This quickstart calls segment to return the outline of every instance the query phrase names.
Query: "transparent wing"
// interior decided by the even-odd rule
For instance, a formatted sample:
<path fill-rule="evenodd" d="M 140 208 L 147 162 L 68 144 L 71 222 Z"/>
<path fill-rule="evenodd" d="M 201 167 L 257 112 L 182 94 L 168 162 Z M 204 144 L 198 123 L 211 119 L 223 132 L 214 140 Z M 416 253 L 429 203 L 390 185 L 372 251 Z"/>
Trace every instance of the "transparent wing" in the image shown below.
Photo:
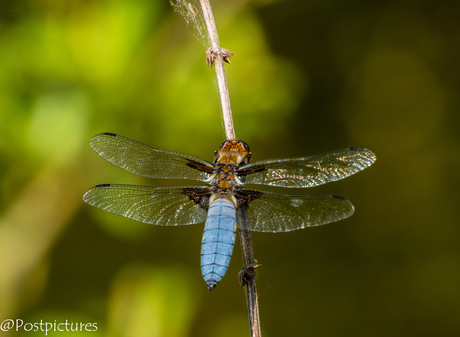
<path fill-rule="evenodd" d="M 368 167 L 374 163 L 376 159 L 375 155 L 369 150 L 364 148 L 349 148 L 307 157 L 284 159 L 272 159 L 259 161 L 240 167 L 237 174 L 243 175 L 247 174 L 245 180 L 245 184 L 261 184 L 280 187 L 291 188 L 303 188 L 316 186 L 347 177 L 360 171 Z"/>
<path fill-rule="evenodd" d="M 207 161 L 194 156 L 177 152 L 157 149 L 122 136 L 110 133 L 102 133 L 93 137 L 89 143 L 92 149 L 109 162 L 131 173 L 150 178 L 175 179 L 189 179 L 206 181 L 213 175 L 214 165 Z"/>
<path fill-rule="evenodd" d="M 251 230 L 261 232 L 285 232 L 303 228 L 321 225 L 345 219 L 353 214 L 354 208 L 350 201 L 342 197 L 333 195 L 307 194 L 281 194 L 263 190 L 249 190 L 243 189 L 249 193 L 253 192 L 257 197 L 250 202 L 248 206 L 248 213 Z"/>
<path fill-rule="evenodd" d="M 188 186 L 166 187 L 159 188 L 146 186 L 125 185 L 117 184 L 102 184 L 91 188 L 83 195 L 83 200 L 87 203 L 108 212 L 129 218 L 137 221 L 156 225 L 169 226 L 187 225 L 204 222 L 206 218 L 206 211 L 198 206 L 190 197 L 190 191 L 196 191 L 205 190 L 208 186 Z"/>

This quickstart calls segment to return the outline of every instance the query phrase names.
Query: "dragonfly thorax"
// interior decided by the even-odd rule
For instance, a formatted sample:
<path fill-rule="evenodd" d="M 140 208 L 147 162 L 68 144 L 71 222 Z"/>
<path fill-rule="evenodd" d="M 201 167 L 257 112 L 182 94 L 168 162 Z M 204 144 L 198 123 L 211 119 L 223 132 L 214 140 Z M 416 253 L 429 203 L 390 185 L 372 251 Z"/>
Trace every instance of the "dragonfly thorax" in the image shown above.
<path fill-rule="evenodd" d="M 235 187 L 241 184 L 241 182 L 235 173 L 238 165 L 227 165 L 217 164 L 217 171 L 214 177 L 211 182 L 211 197 L 208 204 L 210 204 L 215 200 L 223 198 L 228 200 L 232 202 L 236 207 L 237 201 L 235 197 Z"/>

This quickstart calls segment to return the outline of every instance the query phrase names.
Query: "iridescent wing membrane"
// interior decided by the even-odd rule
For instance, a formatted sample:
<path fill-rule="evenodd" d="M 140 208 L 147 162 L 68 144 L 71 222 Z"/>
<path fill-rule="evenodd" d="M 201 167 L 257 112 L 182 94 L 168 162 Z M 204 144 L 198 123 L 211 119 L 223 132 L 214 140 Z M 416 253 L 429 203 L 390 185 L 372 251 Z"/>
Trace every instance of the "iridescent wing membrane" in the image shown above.
<path fill-rule="evenodd" d="M 273 159 L 258 161 L 240 167 L 237 171 L 237 175 L 243 177 L 245 184 L 259 184 L 287 188 L 304 188 L 316 186 L 342 179 L 356 173 L 373 164 L 376 159 L 372 152 L 364 148 L 349 148 L 307 157 L 284 159 Z M 333 195 L 305 194 L 287 194 L 275 193 L 263 190 L 245 188 L 241 189 L 249 194 L 254 194 L 253 200 L 248 204 L 248 214 L 252 231 L 269 232 L 283 232 L 330 223 L 344 219 L 352 215 L 354 211 L 353 205 L 345 198 Z"/>
<path fill-rule="evenodd" d="M 210 185 L 194 185 L 154 188 L 156 187 L 110 184 L 96 185 L 87 191 L 82 199 L 88 203 L 106 211 L 142 222 L 166 226 L 185 225 L 203 222 L 206 217 L 207 199 L 210 195 Z M 249 202 L 248 212 L 251 230 L 265 232 L 282 232 L 329 223 L 349 217 L 354 211 L 353 205 L 344 198 L 332 195 L 284 194 L 239 186 L 235 192 L 244 194 Z M 238 168 L 236 172 L 247 184 L 262 184 L 272 186 L 295 188 L 312 187 L 347 177 L 371 165 L 376 159 L 371 151 L 361 148 L 350 148 L 314 156 L 290 159 L 279 159 L 258 161 Z M 91 139 L 90 146 L 105 159 L 117 166 L 137 175 L 153 178 L 174 179 L 190 179 L 208 182 L 214 177 L 215 165 L 198 157 L 171 151 L 159 150 L 119 135 L 106 133 L 97 135 Z"/>
<path fill-rule="evenodd" d="M 187 179 L 204 181 L 208 181 L 212 176 L 214 172 L 214 165 L 207 161 L 195 156 L 172 151 L 157 149 L 122 136 L 110 133 L 102 133 L 95 136 L 91 139 L 89 144 L 94 151 L 111 163 L 131 173 L 145 177 L 167 179 Z"/>
<path fill-rule="evenodd" d="M 206 218 L 206 211 L 190 199 L 190 198 L 184 191 L 190 190 L 191 186 L 162 187 L 158 188 L 147 186 L 143 186 L 112 184 L 101 184 L 89 189 L 83 197 L 84 201 L 91 205 L 111 213 L 123 216 L 137 221 L 156 225 L 169 226 L 187 225 L 204 222 Z M 203 186 L 194 186 L 194 189 L 207 188 L 207 185 Z"/>
<path fill-rule="evenodd" d="M 204 222 L 206 218 L 206 211 L 195 202 L 193 197 L 195 192 L 200 195 L 208 193 L 208 185 L 193 185 L 170 187 L 155 187 L 113 184 L 101 184 L 91 188 L 83 195 L 83 200 L 89 204 L 103 210 L 141 222 L 158 225 L 169 226 L 186 225 Z M 214 165 L 198 157 L 177 152 L 157 149 L 122 136 L 110 133 L 102 133 L 93 137 L 89 143 L 92 149 L 109 162 L 131 173 L 150 178 L 175 179 L 187 179 L 207 181 L 214 175 Z"/>
<path fill-rule="evenodd" d="M 288 188 L 306 188 L 315 186 L 342 179 L 358 172 L 369 166 L 376 161 L 375 155 L 370 151 L 364 148 L 359 148 L 349 148 L 306 157 L 286 159 L 273 159 L 258 161 L 245 165 L 238 169 L 237 174 L 242 175 L 248 174 L 245 180 L 245 184 L 260 184 Z"/>
<path fill-rule="evenodd" d="M 354 208 L 352 204 L 346 199 L 342 197 L 333 195 L 309 194 L 284 194 L 263 190 L 249 189 L 247 193 L 255 193 L 260 194 L 249 203 L 248 208 L 248 215 L 252 231 L 265 232 L 284 232 L 291 231 L 303 228 L 321 225 L 347 218 L 353 214 Z"/>

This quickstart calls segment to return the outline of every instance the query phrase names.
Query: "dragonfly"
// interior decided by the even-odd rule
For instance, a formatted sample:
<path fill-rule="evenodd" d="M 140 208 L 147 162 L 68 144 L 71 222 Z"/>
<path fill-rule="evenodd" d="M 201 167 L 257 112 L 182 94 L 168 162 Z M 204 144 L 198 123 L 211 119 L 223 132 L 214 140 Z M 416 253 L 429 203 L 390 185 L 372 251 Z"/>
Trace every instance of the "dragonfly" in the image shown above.
<path fill-rule="evenodd" d="M 140 222 L 163 226 L 180 226 L 205 222 L 201 246 L 201 272 L 209 290 L 213 290 L 225 274 L 230 263 L 238 227 L 236 214 L 239 207 L 247 207 L 251 231 L 279 233 L 325 224 L 345 219 L 353 214 L 354 208 L 349 200 L 336 195 L 278 193 L 267 189 L 245 186 L 250 185 L 262 185 L 286 188 L 309 188 L 345 178 L 372 165 L 376 159 L 375 154 L 366 148 L 353 147 L 311 156 L 285 159 L 267 159 L 250 163 L 251 153 L 248 145 L 240 140 L 228 140 L 222 143 L 212 162 L 187 154 L 155 148 L 113 133 L 102 133 L 93 137 L 89 144 L 94 151 L 111 163 L 129 172 L 140 176 L 159 179 L 184 179 L 200 181 L 200 184 L 166 187 L 161 187 L 115 184 L 99 184 L 89 189 L 82 198 L 85 202 L 102 210 Z"/>

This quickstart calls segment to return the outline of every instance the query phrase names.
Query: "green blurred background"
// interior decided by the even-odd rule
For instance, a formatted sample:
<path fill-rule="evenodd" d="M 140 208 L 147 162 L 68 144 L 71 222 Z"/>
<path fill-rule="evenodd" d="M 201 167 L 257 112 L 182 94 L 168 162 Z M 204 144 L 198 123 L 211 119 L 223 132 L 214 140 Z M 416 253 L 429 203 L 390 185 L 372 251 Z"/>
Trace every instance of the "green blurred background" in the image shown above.
<path fill-rule="evenodd" d="M 460 112 L 460 2 L 456 0 L 333 1 L 217 0 L 213 3 L 222 46 L 236 53 L 227 71 L 237 136 L 250 144 L 254 159 L 302 156 L 352 146 L 366 147 L 377 153 L 376 165 L 346 180 L 311 189 L 309 193 L 332 193 L 348 197 L 357 209 L 352 217 L 335 224 L 283 234 L 253 234 L 255 256 L 260 263 L 258 285 L 263 336 L 460 336 L 460 228 L 459 224 Z M 105 213 L 86 204 L 80 199 L 87 188 L 100 183 L 128 183 L 161 186 L 184 182 L 147 180 L 127 173 L 97 156 L 87 145 L 90 137 L 100 132 L 115 132 L 156 147 L 193 154 L 209 160 L 224 138 L 214 75 L 204 62 L 205 46 L 192 36 L 197 33 L 163 0 L 85 0 L 63 1 L 54 0 L 0 1 L 0 320 L 20 318 L 25 322 L 97 322 L 97 332 L 71 332 L 71 336 L 249 336 L 244 290 L 238 288 L 237 273 L 243 267 L 238 243 L 227 275 L 212 293 L 207 290 L 201 275 L 199 261 L 202 225 L 171 228 L 150 226 Z M 9 335 L 44 336 L 44 332 L 21 332 Z"/>

